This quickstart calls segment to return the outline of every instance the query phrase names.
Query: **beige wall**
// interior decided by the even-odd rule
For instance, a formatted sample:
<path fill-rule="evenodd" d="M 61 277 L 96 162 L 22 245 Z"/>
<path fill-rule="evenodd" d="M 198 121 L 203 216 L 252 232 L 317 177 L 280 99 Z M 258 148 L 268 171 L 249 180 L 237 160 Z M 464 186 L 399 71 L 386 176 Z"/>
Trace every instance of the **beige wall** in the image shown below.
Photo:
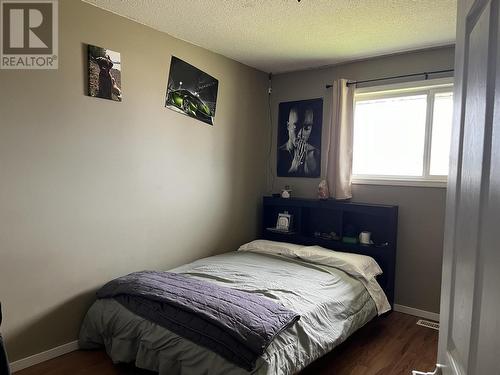
<path fill-rule="evenodd" d="M 380 186 L 366 185 L 353 185 L 353 200 L 370 203 L 383 203 L 399 205 L 399 221 L 395 300 L 398 304 L 433 312 L 439 312 L 445 196 L 447 190 L 441 188 Z M 442 48 L 377 58 L 318 69 L 276 75 L 273 79 L 272 112 L 274 125 L 273 148 L 271 164 L 275 172 L 276 148 L 276 128 L 279 103 L 285 101 L 324 97 L 322 161 L 322 175 L 324 175 L 325 165 L 326 144 L 330 114 L 331 90 L 326 90 L 325 85 L 338 78 L 345 78 L 353 80 L 361 80 L 427 71 L 440 70 L 453 68 L 455 50 L 451 47 Z M 294 196 L 305 197 L 316 197 L 319 179 L 295 178 L 284 178 L 274 177 L 272 191 L 278 191 L 285 185 L 290 185 Z"/>
<path fill-rule="evenodd" d="M 136 270 L 163 269 L 218 252 L 227 251 L 256 236 L 259 218 L 258 205 L 265 188 L 265 160 L 268 140 L 267 105 L 267 75 L 218 55 L 76 0 L 60 0 L 60 68 L 56 71 L 0 71 L 0 298 L 4 312 L 3 332 L 12 361 L 76 339 L 80 323 L 97 287 L 111 278 Z M 163 107 L 169 64 L 171 54 L 183 59 L 220 79 L 215 126 L 210 126 L 174 112 Z M 121 52 L 124 101 L 120 103 L 84 96 L 84 52 L 82 43 L 90 43 Z"/>

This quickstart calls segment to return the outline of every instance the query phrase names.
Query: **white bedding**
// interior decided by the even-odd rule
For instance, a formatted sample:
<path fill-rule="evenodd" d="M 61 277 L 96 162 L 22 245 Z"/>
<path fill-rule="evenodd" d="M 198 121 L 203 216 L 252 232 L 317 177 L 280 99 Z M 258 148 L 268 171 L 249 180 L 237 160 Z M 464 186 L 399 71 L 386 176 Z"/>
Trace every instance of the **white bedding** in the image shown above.
<path fill-rule="evenodd" d="M 252 293 L 257 293 L 280 303 L 301 315 L 300 320 L 276 337 L 263 355 L 258 359 L 256 368 L 251 374 L 268 375 L 286 375 L 296 373 L 313 361 L 331 350 L 342 342 L 351 334 L 377 315 L 376 303 L 366 287 L 376 289 L 336 268 L 304 262 L 300 260 L 250 252 L 234 252 L 198 260 L 170 271 Z M 132 313 L 113 299 L 103 299 L 95 302 L 85 318 L 80 335 L 80 343 L 83 348 L 93 348 L 104 346 L 114 362 L 135 362 L 137 366 L 167 375 L 179 374 L 232 375 L 249 373 L 206 348 L 202 347 Z"/>

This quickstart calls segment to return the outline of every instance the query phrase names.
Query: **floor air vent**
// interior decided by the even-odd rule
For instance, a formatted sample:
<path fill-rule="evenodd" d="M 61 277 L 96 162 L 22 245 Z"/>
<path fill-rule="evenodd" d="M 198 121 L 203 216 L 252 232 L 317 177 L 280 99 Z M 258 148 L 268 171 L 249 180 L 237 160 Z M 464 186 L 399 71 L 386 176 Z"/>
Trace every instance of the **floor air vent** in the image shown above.
<path fill-rule="evenodd" d="M 416 324 L 421 326 L 437 330 L 439 330 L 439 322 L 435 322 L 426 320 L 418 320 Z"/>

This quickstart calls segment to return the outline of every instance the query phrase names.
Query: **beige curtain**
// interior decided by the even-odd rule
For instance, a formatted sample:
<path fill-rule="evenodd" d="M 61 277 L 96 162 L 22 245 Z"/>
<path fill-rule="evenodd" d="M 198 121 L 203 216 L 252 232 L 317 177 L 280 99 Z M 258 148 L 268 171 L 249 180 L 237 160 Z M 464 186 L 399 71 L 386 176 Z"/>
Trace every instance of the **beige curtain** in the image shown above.
<path fill-rule="evenodd" d="M 354 91 L 355 89 L 353 85 L 347 86 L 347 79 L 339 79 L 333 83 L 332 92 L 332 107 L 331 120 L 327 151 L 327 181 L 333 196 L 336 199 L 348 199 L 352 198 L 351 186 L 352 166 L 353 132 L 354 106 Z"/>

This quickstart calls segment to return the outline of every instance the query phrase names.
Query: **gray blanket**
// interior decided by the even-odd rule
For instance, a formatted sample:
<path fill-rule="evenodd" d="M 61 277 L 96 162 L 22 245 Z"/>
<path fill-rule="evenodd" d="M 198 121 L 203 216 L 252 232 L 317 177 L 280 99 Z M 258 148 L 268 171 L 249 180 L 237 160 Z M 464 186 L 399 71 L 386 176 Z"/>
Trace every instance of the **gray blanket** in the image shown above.
<path fill-rule="evenodd" d="M 169 272 L 143 271 L 130 274 L 107 283 L 97 293 L 98 298 L 114 298 L 133 313 L 158 324 L 200 345 L 207 347 L 230 361 L 247 370 L 252 370 L 258 357 L 262 355 L 275 336 L 298 320 L 299 315 L 263 296 L 225 287 L 212 283 L 187 277 L 183 275 Z"/>

